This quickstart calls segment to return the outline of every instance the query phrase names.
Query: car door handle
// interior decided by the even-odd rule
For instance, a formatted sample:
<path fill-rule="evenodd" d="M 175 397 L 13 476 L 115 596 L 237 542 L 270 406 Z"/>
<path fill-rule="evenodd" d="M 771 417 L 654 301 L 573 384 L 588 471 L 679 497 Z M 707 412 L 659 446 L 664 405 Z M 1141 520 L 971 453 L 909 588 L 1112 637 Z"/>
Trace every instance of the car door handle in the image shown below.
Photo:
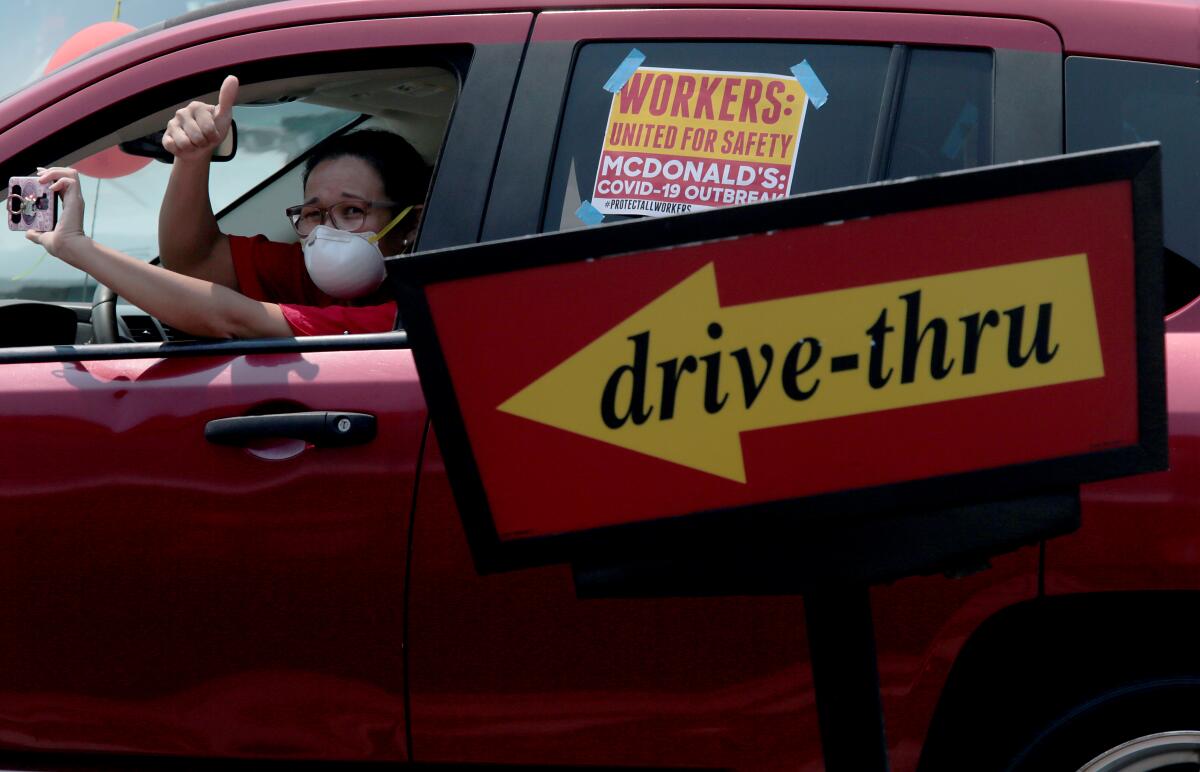
<path fill-rule="evenodd" d="M 319 447 L 338 447 L 370 442 L 376 436 L 376 417 L 370 414 L 332 411 L 314 411 L 293 413 L 232 417 L 212 420 L 205 425 L 205 438 L 210 442 L 223 445 L 242 446 L 266 439 L 298 439 Z"/>

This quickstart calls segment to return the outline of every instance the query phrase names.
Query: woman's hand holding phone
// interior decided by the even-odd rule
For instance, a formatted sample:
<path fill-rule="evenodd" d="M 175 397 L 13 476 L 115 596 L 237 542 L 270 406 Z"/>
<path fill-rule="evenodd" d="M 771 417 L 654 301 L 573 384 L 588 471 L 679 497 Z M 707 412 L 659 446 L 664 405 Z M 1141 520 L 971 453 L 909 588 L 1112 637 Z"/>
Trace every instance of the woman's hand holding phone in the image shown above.
<path fill-rule="evenodd" d="M 53 256 L 71 262 L 67 256 L 72 244 L 81 241 L 88 241 L 82 230 L 84 203 L 79 185 L 78 171 L 63 166 L 46 169 L 39 168 L 38 182 L 46 186 L 51 195 L 57 194 L 61 198 L 62 209 L 54 229 L 47 231 L 32 229 L 26 231 L 26 238 L 40 245 Z"/>

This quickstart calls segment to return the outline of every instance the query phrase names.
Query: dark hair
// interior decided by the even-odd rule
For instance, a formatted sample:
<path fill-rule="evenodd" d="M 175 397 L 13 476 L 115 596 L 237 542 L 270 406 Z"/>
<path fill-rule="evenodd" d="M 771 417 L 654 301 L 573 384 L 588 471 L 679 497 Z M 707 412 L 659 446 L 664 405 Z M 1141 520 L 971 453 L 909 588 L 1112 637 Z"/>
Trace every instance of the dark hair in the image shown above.
<path fill-rule="evenodd" d="M 339 135 L 319 145 L 306 160 L 301 183 L 306 186 L 310 174 L 317 165 L 324 161 L 345 156 L 359 158 L 371 166 L 379 175 L 383 183 L 385 195 L 393 202 L 402 206 L 424 203 L 430 180 L 431 170 L 410 143 L 398 134 L 380 129 L 365 129 Z"/>

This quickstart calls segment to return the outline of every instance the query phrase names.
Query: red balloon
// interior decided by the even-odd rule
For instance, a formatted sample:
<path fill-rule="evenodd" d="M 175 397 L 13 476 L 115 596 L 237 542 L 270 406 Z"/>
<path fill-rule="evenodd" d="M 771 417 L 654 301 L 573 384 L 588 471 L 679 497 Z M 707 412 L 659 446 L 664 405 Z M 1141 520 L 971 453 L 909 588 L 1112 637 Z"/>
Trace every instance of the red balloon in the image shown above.
<path fill-rule="evenodd" d="M 48 73 L 94 49 L 136 30 L 133 26 L 122 22 L 108 21 L 91 25 L 76 33 L 60 46 L 50 59 L 44 71 Z M 128 155 L 114 146 L 77 162 L 74 167 L 82 174 L 103 179 L 121 177 L 137 171 L 147 165 L 152 159 Z"/>
<path fill-rule="evenodd" d="M 131 174 L 141 169 L 150 163 L 151 159 L 127 154 L 118 147 L 113 146 L 76 162 L 73 167 L 82 174 L 95 178 L 106 179 L 121 177 Z"/>
<path fill-rule="evenodd" d="M 46 74 L 90 51 L 136 30 L 132 25 L 115 21 L 107 21 L 91 25 L 74 34 L 57 49 L 50 59 L 45 69 Z"/>

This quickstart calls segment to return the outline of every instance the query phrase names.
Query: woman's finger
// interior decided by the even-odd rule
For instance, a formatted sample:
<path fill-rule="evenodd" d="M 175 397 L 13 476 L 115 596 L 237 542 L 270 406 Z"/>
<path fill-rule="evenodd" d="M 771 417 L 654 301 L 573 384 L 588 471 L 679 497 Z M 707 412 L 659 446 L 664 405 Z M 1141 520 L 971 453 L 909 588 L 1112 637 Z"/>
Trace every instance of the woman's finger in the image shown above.
<path fill-rule="evenodd" d="M 73 180 L 64 177 L 59 179 L 52 183 L 49 187 L 50 190 L 57 193 L 61 193 L 68 188 L 72 184 Z"/>
<path fill-rule="evenodd" d="M 210 144 L 215 144 L 219 142 L 221 138 L 221 133 L 215 122 L 213 112 L 207 111 L 196 114 L 196 123 L 204 138 Z"/>
<path fill-rule="evenodd" d="M 186 135 L 193 146 L 200 147 L 205 143 L 204 133 L 199 124 L 197 115 L 190 114 L 180 121 L 179 127 Z"/>
<path fill-rule="evenodd" d="M 232 110 L 236 103 L 239 86 L 239 82 L 236 76 L 229 75 L 224 79 L 220 89 L 214 117 L 222 124 L 227 125 L 232 116 Z"/>
<path fill-rule="evenodd" d="M 52 182 L 49 186 L 49 191 L 59 196 L 63 204 L 63 211 L 60 223 L 73 217 L 76 212 L 81 212 L 83 207 L 83 201 L 78 180 L 73 170 L 67 170 L 71 172 L 71 176 L 62 176 Z"/>
<path fill-rule="evenodd" d="M 168 136 L 170 137 L 175 153 L 186 153 L 195 149 L 191 141 L 185 132 L 181 129 L 177 123 L 173 120 L 164 136 L 164 145 Z"/>
<path fill-rule="evenodd" d="M 39 182 L 43 184 L 48 184 L 60 179 L 77 179 L 78 173 L 74 168 L 68 167 L 50 167 L 42 170 L 38 178 Z"/>
<path fill-rule="evenodd" d="M 60 221 L 72 220 L 77 217 L 82 217 L 83 199 L 77 179 L 69 178 L 63 178 L 51 185 L 51 190 L 59 195 L 63 203 L 63 216 Z"/>

